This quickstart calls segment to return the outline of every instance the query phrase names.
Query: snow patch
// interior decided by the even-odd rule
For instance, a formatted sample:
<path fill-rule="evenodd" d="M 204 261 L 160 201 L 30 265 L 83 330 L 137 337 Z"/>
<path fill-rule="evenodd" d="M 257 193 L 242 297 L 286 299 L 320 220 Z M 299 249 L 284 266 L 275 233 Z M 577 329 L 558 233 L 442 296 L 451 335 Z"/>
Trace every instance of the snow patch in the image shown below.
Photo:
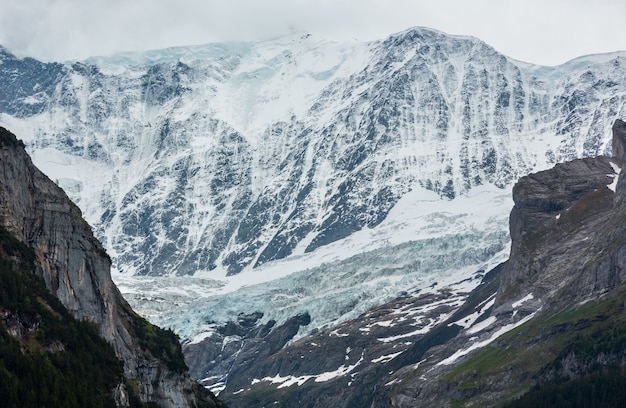
<path fill-rule="evenodd" d="M 484 313 L 494 305 L 496 293 L 494 293 L 485 301 L 478 306 L 482 306 L 481 309 L 461 319 L 450 324 L 450 325 L 455 324 L 462 327 L 466 329 L 470 328 Z"/>
<path fill-rule="evenodd" d="M 334 330 L 329 333 L 329 337 L 335 336 L 338 337 L 348 337 L 349 335 L 350 334 L 343 333 L 339 333 L 339 330 L 337 329 L 335 330 Z"/>
<path fill-rule="evenodd" d="M 479 332 L 487 328 L 493 324 L 497 321 L 497 317 L 493 316 L 489 316 L 484 320 L 474 325 L 467 329 L 467 333 L 470 334 L 474 334 Z"/>
<path fill-rule="evenodd" d="M 204 388 L 206 388 L 210 391 L 217 396 L 226 388 L 226 383 L 224 382 L 219 382 L 206 387 Z"/>
<path fill-rule="evenodd" d="M 610 175 L 613 179 L 612 183 L 606 186 L 614 192 L 616 191 L 617 183 L 621 172 L 621 168 L 614 163 L 613 162 L 609 162 L 615 173 L 616 174 L 608 174 L 609 177 Z"/>
<path fill-rule="evenodd" d="M 504 334 L 525 323 L 533 318 L 537 312 L 533 312 L 522 319 L 518 322 L 506 325 L 500 328 L 487 339 L 483 341 L 476 342 L 469 347 L 465 349 L 459 350 L 447 358 L 436 364 L 439 365 L 448 365 L 453 364 L 456 360 L 472 351 L 486 346 Z"/>
<path fill-rule="evenodd" d="M 335 370 L 314 375 L 292 376 L 287 376 L 283 377 L 279 374 L 273 377 L 265 377 L 262 379 L 252 379 L 251 386 L 262 382 L 269 382 L 273 384 L 282 384 L 277 387 L 280 388 L 285 388 L 294 385 L 300 386 L 310 379 L 314 379 L 315 382 L 326 382 L 336 378 L 344 376 L 348 374 L 361 364 L 364 358 L 362 354 L 359 360 L 355 364 L 346 366 L 345 364 L 340 366 Z"/>
<path fill-rule="evenodd" d="M 386 343 L 392 342 L 409 337 L 428 333 L 431 329 L 447 319 L 453 312 L 452 313 L 442 314 L 434 319 L 429 319 L 429 322 L 421 328 L 411 332 L 389 337 L 383 338 L 376 339 L 381 342 Z"/>
<path fill-rule="evenodd" d="M 530 293 L 521 299 L 513 303 L 512 302 L 512 307 L 516 309 L 524 303 L 528 301 L 533 299 L 534 297 L 532 293 Z"/>
<path fill-rule="evenodd" d="M 382 356 L 375 359 L 371 360 L 372 363 L 385 363 L 392 360 L 393 359 L 403 353 L 403 351 L 395 353 L 394 353 Z"/>

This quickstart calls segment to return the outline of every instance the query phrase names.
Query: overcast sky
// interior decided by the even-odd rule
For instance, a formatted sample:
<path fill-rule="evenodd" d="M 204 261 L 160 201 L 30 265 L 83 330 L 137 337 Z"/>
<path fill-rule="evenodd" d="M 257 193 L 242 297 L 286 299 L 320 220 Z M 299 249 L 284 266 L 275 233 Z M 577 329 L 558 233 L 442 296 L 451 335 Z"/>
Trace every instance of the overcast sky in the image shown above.
<path fill-rule="evenodd" d="M 47 61 L 61 61 L 79 59 L 97 55 L 108 55 L 121 51 L 134 51 L 226 41 L 257 41 L 296 31 L 305 31 L 332 40 L 376 40 L 414 26 L 434 28 L 447 33 L 478 37 L 509 57 L 542 65 L 556 65 L 578 56 L 626 49 L 626 0 L 620 0 L 367 0 L 0 0 L 0 43 L 19 56 L 30 56 Z"/>

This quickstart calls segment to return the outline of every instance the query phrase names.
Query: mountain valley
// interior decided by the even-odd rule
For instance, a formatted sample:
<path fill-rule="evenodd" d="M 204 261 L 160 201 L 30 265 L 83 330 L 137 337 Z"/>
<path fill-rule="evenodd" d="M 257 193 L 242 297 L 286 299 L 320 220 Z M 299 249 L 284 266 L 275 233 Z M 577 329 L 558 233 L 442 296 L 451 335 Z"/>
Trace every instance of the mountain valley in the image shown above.
<path fill-rule="evenodd" d="M 131 306 L 147 319 L 180 335 L 190 373 L 231 406 L 390 406 L 493 405 L 567 374 L 585 376 L 591 361 L 558 353 L 576 345 L 577 334 L 595 336 L 602 325 L 621 324 L 615 299 L 621 297 L 621 169 L 625 145 L 619 139 L 626 112 L 626 52 L 586 56 L 553 68 L 511 60 L 476 38 L 447 35 L 431 29 L 414 28 L 375 42 L 331 43 L 303 33 L 257 43 L 208 44 L 54 64 L 19 58 L 0 47 L 0 123 L 20 136 L 33 160 L 80 208 L 112 260 L 112 277 Z M 597 357 L 605 367 L 619 366 L 620 347 Z M 533 333 L 543 354 L 533 362 L 528 354 L 537 347 L 519 332 Z M 570 369 L 553 368 L 567 360 Z"/>

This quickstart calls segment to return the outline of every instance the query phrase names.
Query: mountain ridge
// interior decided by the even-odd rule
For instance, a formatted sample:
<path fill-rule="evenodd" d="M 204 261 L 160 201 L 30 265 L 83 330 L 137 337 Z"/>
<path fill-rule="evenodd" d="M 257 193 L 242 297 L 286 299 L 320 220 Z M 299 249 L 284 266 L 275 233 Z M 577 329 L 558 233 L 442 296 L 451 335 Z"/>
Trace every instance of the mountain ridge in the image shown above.
<path fill-rule="evenodd" d="M 571 159 L 611 154 L 609 130 L 616 117 L 623 117 L 626 109 L 626 72 L 622 53 L 554 68 L 519 64 L 476 39 L 451 37 L 437 31 L 417 29 L 396 34 L 378 42 L 324 45 L 303 37 L 291 43 L 255 43 L 213 59 L 127 66 L 123 72 L 83 62 L 56 66 L 14 60 L 0 66 L 0 123 L 19 131 L 35 161 L 75 199 L 112 256 L 117 279 L 126 284 L 125 294 L 139 312 L 181 334 L 192 348 L 211 337 L 216 343 L 207 347 L 234 353 L 220 358 L 229 364 L 248 341 L 263 341 L 253 329 L 240 327 L 239 317 L 260 316 L 256 324 L 292 332 L 292 317 L 308 315 L 311 323 L 299 327 L 291 341 L 334 327 L 399 297 L 431 296 L 446 287 L 451 293 L 438 299 L 442 316 L 452 311 L 495 263 L 499 263 L 508 244 L 505 232 L 513 183 L 521 177 Z M 342 355 L 324 367 L 325 379 L 338 367 L 351 368 L 360 358 Z M 208 370 L 214 377 L 207 386 L 228 378 L 226 369 L 208 366 L 195 368 L 198 379 Z M 406 320 L 427 331 L 444 317 L 427 312 L 421 322 Z M 384 347 L 376 347 L 370 358 L 390 358 Z M 183 317 L 176 310 L 182 303 L 189 312 Z M 364 331 L 376 328 L 363 322 Z M 454 257 L 444 255 L 454 247 Z"/>

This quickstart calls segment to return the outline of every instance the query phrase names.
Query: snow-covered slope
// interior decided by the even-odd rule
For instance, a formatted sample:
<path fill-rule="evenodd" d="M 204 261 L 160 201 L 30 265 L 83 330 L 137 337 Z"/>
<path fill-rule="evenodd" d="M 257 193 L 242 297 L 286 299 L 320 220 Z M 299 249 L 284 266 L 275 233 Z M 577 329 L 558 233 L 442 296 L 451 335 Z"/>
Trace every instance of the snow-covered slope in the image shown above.
<path fill-rule="evenodd" d="M 418 27 L 372 43 L 332 43 L 307 35 L 295 35 L 258 43 L 213 44 L 97 58 L 65 65 L 18 59 L 0 48 L 0 124 L 23 136 L 34 161 L 76 201 L 115 261 L 116 279 L 140 311 L 192 338 L 215 322 L 260 309 L 269 318 L 282 320 L 296 312 L 311 311 L 315 328 L 334 323 L 406 291 L 414 292 L 471 278 L 506 253 L 510 187 L 521 176 L 573 158 L 609 153 L 610 126 L 616 117 L 626 117 L 626 53 L 584 57 L 558 67 L 541 67 L 510 60 L 476 38 L 452 36 Z M 174 307 L 183 303 L 191 310 L 184 317 Z"/>

